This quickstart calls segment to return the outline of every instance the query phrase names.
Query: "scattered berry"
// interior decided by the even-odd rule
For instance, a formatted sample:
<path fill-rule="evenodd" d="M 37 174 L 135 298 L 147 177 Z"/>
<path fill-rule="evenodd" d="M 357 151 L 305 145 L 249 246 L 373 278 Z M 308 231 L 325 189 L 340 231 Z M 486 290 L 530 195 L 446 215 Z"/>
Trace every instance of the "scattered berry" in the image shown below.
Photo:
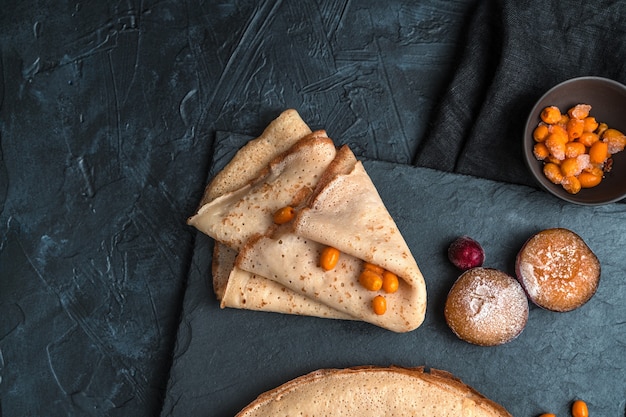
<path fill-rule="evenodd" d="M 589 414 L 587 405 L 584 401 L 580 400 L 577 400 L 573 403 L 571 412 L 573 417 L 589 417 Z"/>
<path fill-rule="evenodd" d="M 478 242 L 468 236 L 461 236 L 451 243 L 448 249 L 448 258 L 456 267 L 464 271 L 468 270 L 472 268 L 482 266 L 485 259 L 484 250 Z"/>

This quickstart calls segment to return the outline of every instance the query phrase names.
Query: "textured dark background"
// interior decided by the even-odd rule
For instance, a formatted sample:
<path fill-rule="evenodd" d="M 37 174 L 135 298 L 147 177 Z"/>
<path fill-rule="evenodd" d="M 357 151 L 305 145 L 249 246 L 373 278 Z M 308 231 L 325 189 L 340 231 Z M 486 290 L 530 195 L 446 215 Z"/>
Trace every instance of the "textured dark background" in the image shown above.
<path fill-rule="evenodd" d="M 188 278 L 203 269 L 191 256 L 207 243 L 184 223 L 198 202 L 207 179 L 217 132 L 233 132 L 255 136 L 285 108 L 296 108 L 311 128 L 325 128 L 338 143 L 349 143 L 359 157 L 399 164 L 414 164 L 508 182 L 533 185 L 520 159 L 518 129 L 535 99 L 551 85 L 575 75 L 601 75 L 625 82 L 624 6 L 617 2 L 581 6 L 560 2 L 545 6 L 543 2 L 407 1 L 124 1 L 1 1 L 0 11 L 0 415 L 97 416 L 151 416 L 185 410 L 186 415 L 213 415 L 205 407 L 206 392 L 183 385 L 185 396 L 169 376 L 173 352 L 181 355 L 188 340 L 175 343 L 179 320 L 189 325 L 182 307 Z M 263 388 L 283 382 L 284 372 L 211 409 L 231 413 Z M 187 300 L 187 307 L 208 310 L 224 331 L 230 324 L 225 319 L 237 311 L 215 316 L 216 304 L 207 290 L 203 298 Z M 221 375 L 228 366 L 236 377 L 252 370 L 237 368 L 237 358 L 208 354 Z M 383 343 L 388 335 L 357 326 L 364 344 L 372 337 Z M 288 356 L 297 364 L 292 375 L 324 364 Z M 279 334 L 300 353 L 299 337 Z M 393 354 L 381 355 L 380 363 L 397 359 Z M 623 404 L 604 404 L 623 411 Z M 372 359 L 364 354 L 353 361 Z M 213 341 L 211 333 L 198 335 Z"/>
<path fill-rule="evenodd" d="M 460 27 L 468 9 L 466 2 L 431 1 L 416 5 L 400 2 L 160 1 L 83 2 L 79 1 L 3 1 L 0 8 L 1 81 L 0 86 L 0 402 L 3 415 L 157 415 L 164 393 L 195 233 L 184 222 L 196 207 L 207 178 L 215 131 L 222 129 L 256 135 L 283 109 L 294 106 L 311 126 L 326 126 L 333 137 L 352 139 L 360 153 L 392 161 L 410 162 L 432 107 L 445 85 L 442 73 L 451 73 Z"/>

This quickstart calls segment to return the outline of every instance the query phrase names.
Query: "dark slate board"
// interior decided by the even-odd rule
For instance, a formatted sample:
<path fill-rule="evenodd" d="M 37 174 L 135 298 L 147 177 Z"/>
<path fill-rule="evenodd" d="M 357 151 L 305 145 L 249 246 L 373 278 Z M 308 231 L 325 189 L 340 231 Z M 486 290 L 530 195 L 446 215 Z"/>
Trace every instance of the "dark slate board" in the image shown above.
<path fill-rule="evenodd" d="M 219 308 L 210 286 L 211 239 L 201 234 L 197 236 L 171 376 L 162 416 L 210 415 L 216 417 L 232 416 L 258 395 L 295 377 L 319 368 L 373 364 L 377 365 L 426 366 L 450 371 L 490 398 L 502 404 L 515 416 L 533 416 L 547 411 L 566 416 L 572 399 L 583 398 L 588 402 L 592 415 L 623 416 L 626 398 L 624 390 L 626 330 L 624 326 L 626 289 L 623 283 L 623 249 L 626 245 L 626 208 L 622 203 L 593 208 L 565 204 L 533 188 L 386 162 L 367 160 L 365 166 L 416 258 L 426 280 L 429 299 L 426 320 L 420 328 L 407 334 L 396 334 L 367 324 Z M 571 313 L 552 313 L 531 305 L 528 326 L 516 340 L 499 347 L 478 347 L 458 340 L 448 328 L 443 317 L 443 305 L 448 291 L 459 273 L 446 258 L 447 245 L 458 235 L 468 234 L 481 242 L 487 252 L 485 265 L 513 274 L 515 255 L 526 239 L 538 230 L 556 226 L 569 228 L 582 236 L 600 259 L 603 268 L 600 288 L 590 302 Z M 246 137 L 239 135 L 218 135 L 218 167 L 227 160 Z"/>

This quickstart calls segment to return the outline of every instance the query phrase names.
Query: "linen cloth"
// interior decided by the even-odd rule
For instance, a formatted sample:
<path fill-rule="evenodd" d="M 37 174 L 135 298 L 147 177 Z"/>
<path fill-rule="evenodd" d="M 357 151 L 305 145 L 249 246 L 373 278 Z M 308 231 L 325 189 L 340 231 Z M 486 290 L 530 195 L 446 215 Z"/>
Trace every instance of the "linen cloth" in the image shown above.
<path fill-rule="evenodd" d="M 465 44 L 461 51 L 457 68 L 432 118 L 429 132 L 416 152 L 413 164 L 441 170 L 473 175 L 490 179 L 528 185 L 536 185 L 524 164 L 521 144 L 525 122 L 535 102 L 551 87 L 570 78 L 582 76 L 602 76 L 622 83 L 626 83 L 626 24 L 626 2 L 604 0 L 592 2 L 562 1 L 508 1 L 489 0 L 477 3 L 468 25 Z"/>

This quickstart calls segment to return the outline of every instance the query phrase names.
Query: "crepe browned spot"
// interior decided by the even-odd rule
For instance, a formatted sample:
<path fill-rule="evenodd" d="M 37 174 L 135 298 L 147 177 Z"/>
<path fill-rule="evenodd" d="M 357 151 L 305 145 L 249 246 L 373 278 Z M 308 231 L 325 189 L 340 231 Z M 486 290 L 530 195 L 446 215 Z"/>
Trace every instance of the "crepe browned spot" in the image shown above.
<path fill-rule="evenodd" d="M 285 417 L 289 416 L 364 417 L 374 417 L 392 415 L 398 417 L 512 417 L 505 408 L 484 396 L 448 372 L 432 369 L 427 371 L 422 367 L 410 368 L 365 366 L 345 369 L 322 369 L 297 378 L 261 395 L 235 416 L 238 417 Z"/>
<path fill-rule="evenodd" d="M 214 292 L 218 301 L 222 301 L 228 283 L 228 279 L 238 252 L 232 249 L 231 249 L 225 245 L 215 242 L 212 260 L 212 283 Z"/>

